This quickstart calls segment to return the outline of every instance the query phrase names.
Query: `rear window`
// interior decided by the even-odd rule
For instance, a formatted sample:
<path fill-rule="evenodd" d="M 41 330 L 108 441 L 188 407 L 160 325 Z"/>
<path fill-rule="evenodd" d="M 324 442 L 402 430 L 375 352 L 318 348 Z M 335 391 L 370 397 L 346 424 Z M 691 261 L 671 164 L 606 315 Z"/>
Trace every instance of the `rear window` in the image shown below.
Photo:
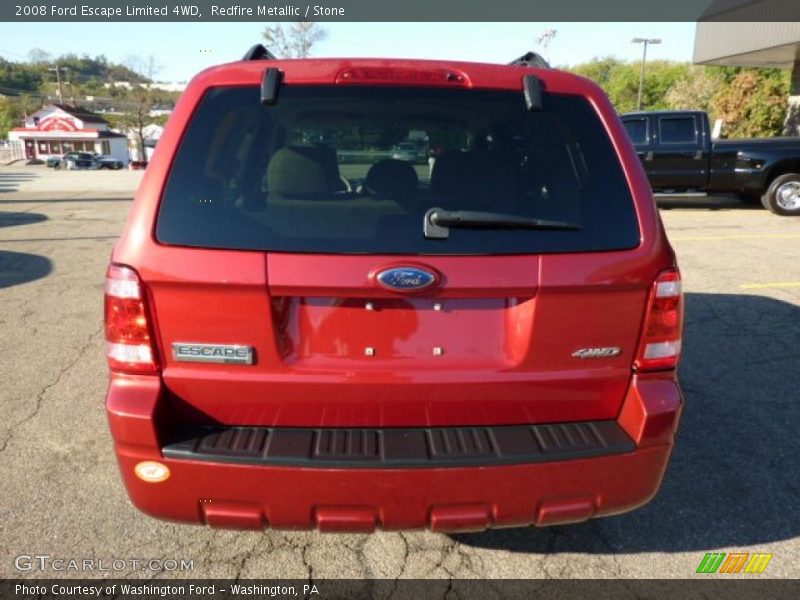
<path fill-rule="evenodd" d="M 527 111 L 522 92 L 359 86 L 284 86 L 274 106 L 260 105 L 258 87 L 214 88 L 203 97 L 182 139 L 164 189 L 155 233 L 161 243 L 214 248 L 317 253 L 437 254 L 486 254 L 596 251 L 633 248 L 640 242 L 633 200 L 614 149 L 594 109 L 580 96 L 545 94 L 543 111 Z M 427 239 L 423 234 L 423 216 L 432 207 L 497 213 L 577 224 L 578 230 L 451 229 L 448 239 Z"/>
<path fill-rule="evenodd" d="M 647 119 L 641 118 L 643 119 L 627 119 L 623 121 L 624 126 L 632 142 L 639 145 L 646 144 L 648 140 L 648 134 Z"/>
<path fill-rule="evenodd" d="M 666 118 L 660 118 L 659 122 L 660 134 L 660 140 L 662 144 L 676 143 L 695 143 L 697 140 L 697 134 L 694 117 L 668 117 Z"/>

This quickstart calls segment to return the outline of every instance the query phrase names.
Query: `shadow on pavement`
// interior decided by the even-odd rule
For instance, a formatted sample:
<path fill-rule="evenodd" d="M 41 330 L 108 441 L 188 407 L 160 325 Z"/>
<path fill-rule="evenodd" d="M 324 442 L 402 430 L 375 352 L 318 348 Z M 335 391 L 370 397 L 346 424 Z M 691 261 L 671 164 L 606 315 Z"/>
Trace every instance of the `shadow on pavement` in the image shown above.
<path fill-rule="evenodd" d="M 703 209 L 715 211 L 720 210 L 765 210 L 761 204 L 759 199 L 746 200 L 737 195 L 728 195 L 704 196 L 693 197 L 679 196 L 656 196 L 656 202 L 658 207 L 665 210 L 674 209 Z"/>
<path fill-rule="evenodd" d="M 52 272 L 52 263 L 48 258 L 33 254 L 0 250 L 0 289 L 34 281 L 47 276 Z"/>
<path fill-rule="evenodd" d="M 78 236 L 58 237 L 26 238 L 18 238 L 10 240 L 5 240 L 1 242 L 5 244 L 40 242 L 53 242 L 76 241 L 94 241 L 115 240 L 119 238 L 119 235 L 105 235 L 101 236 Z"/>
<path fill-rule="evenodd" d="M 29 198 L 25 199 L 8 199 L 0 200 L 0 207 L 4 204 L 41 204 L 64 203 L 93 203 L 97 202 L 101 203 L 106 202 L 132 202 L 134 191 L 128 195 L 94 198 L 75 197 L 71 198 L 43 198 L 33 199 Z M 113 192 L 113 194 L 118 194 L 118 192 Z"/>
<path fill-rule="evenodd" d="M 0 228 L 23 225 L 41 222 L 48 220 L 46 215 L 39 213 L 17 212 L 10 212 L 0 211 Z"/>
<path fill-rule="evenodd" d="M 0 193 L 17 191 L 20 183 L 32 180 L 37 178 L 37 175 L 32 173 L 10 172 L 0 172 Z"/>
<path fill-rule="evenodd" d="M 800 306 L 757 295 L 687 294 L 684 355 L 679 374 L 686 400 L 676 446 L 660 492 L 649 505 L 627 514 L 570 526 L 536 529 L 510 529 L 452 536 L 459 542 L 471 546 L 529 553 L 571 552 L 578 553 L 612 553 L 704 551 L 727 546 L 745 547 L 794 538 L 800 535 L 800 490 L 798 460 L 800 445 L 797 429 L 800 418 L 800 373 L 797 349 L 800 345 Z"/>

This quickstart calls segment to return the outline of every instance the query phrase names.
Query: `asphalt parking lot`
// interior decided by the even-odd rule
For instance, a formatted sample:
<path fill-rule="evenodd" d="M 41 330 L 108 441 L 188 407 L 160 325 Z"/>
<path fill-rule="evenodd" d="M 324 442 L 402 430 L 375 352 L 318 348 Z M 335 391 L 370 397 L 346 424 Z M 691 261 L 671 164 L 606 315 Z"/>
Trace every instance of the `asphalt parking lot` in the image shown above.
<path fill-rule="evenodd" d="M 161 522 L 139 514 L 128 502 L 118 474 L 102 407 L 106 381 L 102 326 L 102 287 L 108 255 L 125 218 L 139 173 L 117 172 L 56 173 L 27 167 L 0 167 L 0 510 L 0 577 L 76 576 L 67 572 L 16 571 L 15 556 L 37 554 L 80 559 L 190 559 L 195 570 L 169 574 L 190 577 L 295 578 L 322 577 L 690 578 L 706 552 L 755 551 L 775 554 L 763 577 L 800 577 L 800 435 L 800 219 L 781 218 L 730 199 L 707 201 L 664 201 L 662 215 L 679 257 L 687 293 L 685 352 L 680 374 L 687 401 L 674 455 L 660 493 L 649 505 L 633 513 L 566 527 L 502 530 L 453 536 L 424 532 L 335 535 L 312 532 L 235 532 Z M 115 575 L 159 578 L 165 573 L 127 571 Z"/>

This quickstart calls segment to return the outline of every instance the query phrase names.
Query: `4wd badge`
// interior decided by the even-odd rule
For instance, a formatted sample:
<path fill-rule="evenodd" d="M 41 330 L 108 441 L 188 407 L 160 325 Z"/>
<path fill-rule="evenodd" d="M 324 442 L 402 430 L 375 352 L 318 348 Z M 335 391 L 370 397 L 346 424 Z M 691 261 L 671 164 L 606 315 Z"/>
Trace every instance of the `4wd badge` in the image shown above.
<path fill-rule="evenodd" d="M 622 350 L 618 347 L 597 347 L 595 348 L 582 348 L 577 350 L 572 353 L 572 357 L 584 359 L 591 358 L 608 358 L 618 356 Z"/>

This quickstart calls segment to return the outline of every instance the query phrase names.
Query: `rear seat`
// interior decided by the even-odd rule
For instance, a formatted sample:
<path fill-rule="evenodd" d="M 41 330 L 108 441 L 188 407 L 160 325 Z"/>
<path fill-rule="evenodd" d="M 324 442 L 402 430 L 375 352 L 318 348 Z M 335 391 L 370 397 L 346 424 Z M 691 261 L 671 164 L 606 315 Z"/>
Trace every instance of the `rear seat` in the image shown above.
<path fill-rule="evenodd" d="M 436 200 L 442 203 L 445 208 L 470 208 L 491 210 L 495 196 L 516 197 L 519 187 L 519 171 L 512 158 L 493 150 L 471 150 L 466 152 L 452 151 L 442 154 L 435 162 L 431 177 L 431 189 Z"/>
<path fill-rule="evenodd" d="M 417 194 L 419 181 L 417 174 L 412 165 L 406 161 L 394 159 L 385 159 L 378 161 L 372 165 L 367 173 L 363 186 L 364 191 L 376 198 L 393 199 L 401 202 L 410 200 Z"/>
<path fill-rule="evenodd" d="M 284 198 L 312 200 L 329 200 L 335 191 L 334 178 L 338 179 L 338 165 L 335 174 L 326 159 L 324 149 L 313 147 L 286 147 L 275 152 L 268 165 L 267 172 L 267 186 L 270 200 Z"/>
<path fill-rule="evenodd" d="M 312 237 L 316 238 L 335 237 L 340 234 L 370 239 L 375 237 L 378 223 L 384 215 L 403 214 L 398 204 L 393 198 L 354 197 L 350 194 L 337 194 L 337 180 L 342 187 L 346 187 L 338 175 L 338 166 L 333 170 L 328 162 L 331 156 L 327 148 L 305 147 L 286 147 L 275 152 L 267 168 L 267 187 L 269 191 L 265 211 L 250 213 L 251 217 L 286 237 Z M 387 167 L 380 167 L 373 177 L 373 184 L 395 186 L 397 182 L 387 183 L 391 176 L 380 174 Z M 330 223 L 342 223 L 341 232 L 330 227 Z M 305 214 L 308 218 L 298 218 L 298 214 Z"/>

